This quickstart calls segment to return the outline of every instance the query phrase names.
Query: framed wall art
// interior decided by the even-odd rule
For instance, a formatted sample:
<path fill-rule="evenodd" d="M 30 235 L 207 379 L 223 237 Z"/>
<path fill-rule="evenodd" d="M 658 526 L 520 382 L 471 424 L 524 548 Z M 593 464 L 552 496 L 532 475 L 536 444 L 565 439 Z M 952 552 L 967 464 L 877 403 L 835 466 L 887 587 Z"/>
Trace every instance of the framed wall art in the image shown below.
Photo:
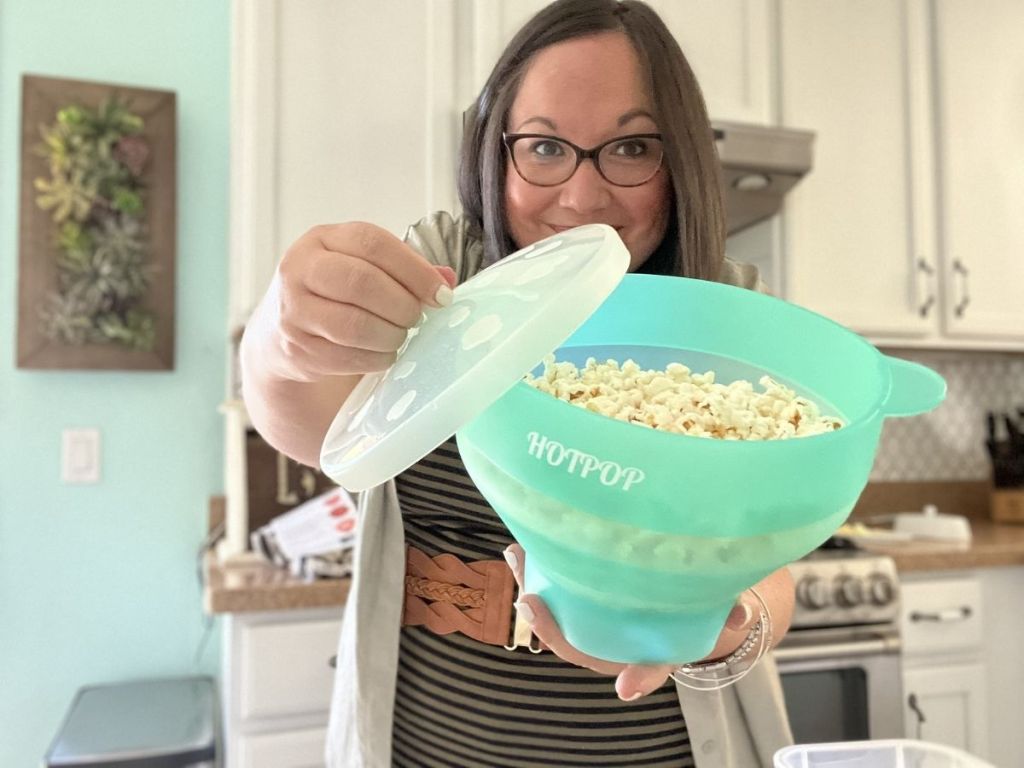
<path fill-rule="evenodd" d="M 17 364 L 19 368 L 165 370 L 174 366 L 176 218 L 176 100 L 173 92 L 84 81 L 24 75 L 22 93 Z"/>

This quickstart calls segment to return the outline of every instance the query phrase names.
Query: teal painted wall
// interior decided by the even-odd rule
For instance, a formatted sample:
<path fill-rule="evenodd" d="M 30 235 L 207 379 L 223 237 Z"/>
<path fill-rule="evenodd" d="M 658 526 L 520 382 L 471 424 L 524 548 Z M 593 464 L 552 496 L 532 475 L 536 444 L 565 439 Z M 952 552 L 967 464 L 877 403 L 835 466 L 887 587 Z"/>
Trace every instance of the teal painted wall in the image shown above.
<path fill-rule="evenodd" d="M 208 496 L 222 491 L 222 424 L 216 409 L 224 394 L 227 306 L 230 3 L 223 0 L 0 0 L 0 411 L 0 767 L 19 768 L 38 765 L 77 687 L 92 683 L 217 670 L 218 645 L 216 626 L 204 651 L 198 654 L 204 626 L 194 552 L 204 536 Z M 17 288 L 20 79 L 23 72 L 174 90 L 177 94 L 178 208 L 176 362 L 171 372 L 42 372 L 15 369 Z M 102 482 L 91 486 L 62 485 L 60 477 L 61 430 L 68 427 L 98 427 L 102 438 Z"/>

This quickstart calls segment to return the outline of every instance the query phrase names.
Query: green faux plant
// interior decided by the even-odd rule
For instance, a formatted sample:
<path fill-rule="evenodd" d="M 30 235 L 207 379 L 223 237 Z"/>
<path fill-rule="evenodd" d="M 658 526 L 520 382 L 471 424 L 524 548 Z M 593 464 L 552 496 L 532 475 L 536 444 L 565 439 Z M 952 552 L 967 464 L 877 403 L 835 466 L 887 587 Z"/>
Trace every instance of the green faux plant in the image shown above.
<path fill-rule="evenodd" d="M 148 262 L 145 189 L 141 177 L 149 156 L 149 146 L 143 134 L 143 120 L 115 95 L 94 109 L 72 104 L 59 109 L 54 124 L 40 127 L 43 142 L 36 149 L 48 162 L 49 178 L 35 178 L 37 206 L 50 213 L 55 227 L 54 241 L 58 271 L 58 287 L 48 295 L 41 311 L 44 331 L 49 338 L 71 344 L 110 343 L 141 350 L 152 350 L 155 338 L 155 317 L 141 307 L 154 270 Z"/>

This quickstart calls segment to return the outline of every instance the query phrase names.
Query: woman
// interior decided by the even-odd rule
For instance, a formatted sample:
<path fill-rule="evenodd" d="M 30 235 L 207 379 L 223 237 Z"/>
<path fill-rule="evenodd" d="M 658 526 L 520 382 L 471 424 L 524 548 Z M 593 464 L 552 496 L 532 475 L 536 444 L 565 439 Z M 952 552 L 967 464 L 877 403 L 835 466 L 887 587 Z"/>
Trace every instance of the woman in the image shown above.
<path fill-rule="evenodd" d="M 561 0 L 541 11 L 511 41 L 473 107 L 465 137 L 459 181 L 464 215 L 435 214 L 409 229 L 404 243 L 371 224 L 351 223 L 313 228 L 291 246 L 246 330 L 241 350 L 245 399 L 252 421 L 268 441 L 294 458 L 315 466 L 330 421 L 362 375 L 387 368 L 424 307 L 450 304 L 453 286 L 502 256 L 566 228 L 599 221 L 615 227 L 630 253 L 631 271 L 683 275 L 758 288 L 756 270 L 724 260 L 724 219 L 712 133 L 700 91 L 681 51 L 657 15 L 642 3 L 607 0 Z M 528 766 L 533 765 L 770 766 L 772 753 L 791 739 L 770 657 L 735 686 L 718 692 L 692 691 L 669 681 L 674 666 L 623 665 L 589 657 L 567 644 L 539 596 L 520 595 L 517 611 L 549 653 L 507 648 L 464 627 L 439 627 L 427 597 L 409 590 L 405 568 L 491 568 L 503 554 L 519 582 L 526 556 L 466 475 L 453 438 L 391 482 L 363 494 L 354 583 L 343 621 L 327 760 L 331 766 L 382 765 Z M 730 615 L 710 658 L 735 657 L 761 613 L 755 597 L 747 593 Z M 792 583 L 785 568 L 755 586 L 773 620 L 776 640 L 787 629 L 792 606 Z"/>

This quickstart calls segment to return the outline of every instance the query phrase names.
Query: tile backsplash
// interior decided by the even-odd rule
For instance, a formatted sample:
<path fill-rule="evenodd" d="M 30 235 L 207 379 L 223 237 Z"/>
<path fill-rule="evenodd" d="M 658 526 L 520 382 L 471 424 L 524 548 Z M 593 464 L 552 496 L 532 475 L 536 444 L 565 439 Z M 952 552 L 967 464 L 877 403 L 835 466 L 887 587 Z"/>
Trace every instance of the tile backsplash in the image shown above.
<path fill-rule="evenodd" d="M 948 387 L 947 398 L 934 412 L 915 417 L 886 419 L 870 480 L 876 481 L 961 480 L 986 480 L 990 474 L 990 465 L 984 443 L 986 436 L 986 410 L 1006 411 L 1024 407 L 1024 355 L 977 352 L 961 353 L 901 350 L 885 350 L 890 354 L 926 365 L 945 377 Z"/>

